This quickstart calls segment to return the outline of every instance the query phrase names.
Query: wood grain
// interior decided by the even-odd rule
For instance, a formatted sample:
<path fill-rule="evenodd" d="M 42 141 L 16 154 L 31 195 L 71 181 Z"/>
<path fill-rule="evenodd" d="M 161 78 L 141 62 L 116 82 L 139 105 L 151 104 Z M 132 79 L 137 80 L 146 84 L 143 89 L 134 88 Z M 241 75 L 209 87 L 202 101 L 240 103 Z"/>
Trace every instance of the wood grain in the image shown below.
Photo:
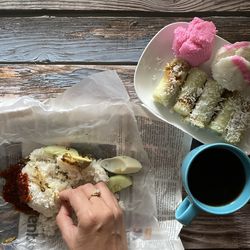
<path fill-rule="evenodd" d="M 143 0 L 131 1 L 133 0 L 126 1 L 104 0 L 105 1 L 97 0 L 71 0 L 51 1 L 45 0 L 41 1 L 37 0 L 29 1 L 31 0 L 20 0 L 8 1 L 0 0 L 0 9 L 36 10 L 102 10 L 125 11 L 129 11 L 170 12 L 187 12 L 194 11 L 198 12 L 211 11 L 216 11 L 220 12 L 225 11 L 250 11 L 250 5 L 249 1 L 243 0 L 216 0 L 212 1 L 192 0 L 194 1 L 186 0 Z"/>
<path fill-rule="evenodd" d="M 250 217 L 250 204 L 248 203 L 245 207 L 235 213 L 231 215 L 223 216 L 214 216 L 203 213 L 198 216 L 192 223 L 191 225 L 183 228 L 181 232 L 181 238 L 183 242 L 185 249 L 217 249 L 221 248 L 228 249 L 236 249 L 234 248 L 243 249 L 249 249 L 250 243 L 250 227 L 248 222 Z"/>
<path fill-rule="evenodd" d="M 57 17 L 52 17 L 45 16 L 41 17 L 2 17 L 0 24 L 0 41 L 1 45 L 0 56 L 0 63 L 20 63 L 18 62 L 55 63 L 83 63 L 94 64 L 98 62 L 117 64 L 136 64 L 143 50 L 152 37 L 164 26 L 177 21 L 189 21 L 193 18 L 161 17 Z M 214 21 L 217 27 L 219 35 L 231 42 L 242 40 L 250 40 L 250 18 L 244 17 L 210 17 L 204 19 Z"/>
<path fill-rule="evenodd" d="M 139 102 L 138 98 L 136 95 L 133 84 L 133 78 L 135 66 L 98 65 L 84 65 L 86 66 L 78 65 L 0 65 L 0 102 L 7 98 L 15 98 L 26 95 L 42 101 L 51 98 L 55 97 L 73 85 L 80 82 L 81 80 L 89 75 L 106 70 L 116 70 L 119 76 L 122 80 L 133 102 Z"/>

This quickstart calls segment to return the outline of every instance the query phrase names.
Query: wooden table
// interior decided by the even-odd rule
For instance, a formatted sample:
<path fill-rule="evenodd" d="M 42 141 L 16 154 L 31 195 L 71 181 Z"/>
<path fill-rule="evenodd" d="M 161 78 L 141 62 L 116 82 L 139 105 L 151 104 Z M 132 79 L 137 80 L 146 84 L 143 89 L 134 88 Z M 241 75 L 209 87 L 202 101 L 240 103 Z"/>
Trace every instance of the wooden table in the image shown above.
<path fill-rule="evenodd" d="M 84 77 L 95 72 L 111 69 L 116 70 L 125 84 L 132 101 L 139 103 L 133 85 L 133 77 L 136 64 L 144 48 L 157 31 L 166 25 L 178 21 L 190 21 L 195 15 L 207 20 L 212 20 L 216 25 L 220 36 L 231 42 L 243 40 L 250 40 L 250 2 L 246 0 L 235 1 L 231 0 L 198 1 L 182 0 L 175 1 L 165 0 L 146 1 L 140 0 L 135 1 L 87 0 L 64 0 L 60 1 L 50 0 L 24 0 L 6 1 L 0 0 L 0 101 L 6 98 L 27 95 L 42 100 L 53 97 L 79 81 Z M 182 240 L 186 249 L 215 249 L 220 248 L 229 249 L 250 248 L 250 203 L 241 210 L 233 215 L 222 217 L 202 214 L 195 220 L 191 226 L 183 228 L 181 235 Z"/>

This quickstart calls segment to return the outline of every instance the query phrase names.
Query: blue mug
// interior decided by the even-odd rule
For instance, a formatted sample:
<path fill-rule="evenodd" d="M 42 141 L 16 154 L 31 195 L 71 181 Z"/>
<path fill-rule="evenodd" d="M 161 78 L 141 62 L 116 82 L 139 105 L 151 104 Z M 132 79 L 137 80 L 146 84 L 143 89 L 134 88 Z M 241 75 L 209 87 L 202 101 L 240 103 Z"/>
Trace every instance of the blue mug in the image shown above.
<path fill-rule="evenodd" d="M 186 192 L 187 196 L 180 204 L 177 208 L 175 214 L 176 219 L 182 224 L 187 225 L 197 216 L 200 211 L 204 211 L 211 214 L 218 215 L 224 215 L 232 213 L 244 206 L 250 199 L 250 161 L 247 155 L 242 150 L 235 146 L 224 143 L 214 143 L 200 146 L 194 149 L 187 154 L 183 161 L 181 170 L 182 182 Z M 222 190 L 228 186 L 229 190 Z M 230 197 L 233 200 L 224 200 Z"/>

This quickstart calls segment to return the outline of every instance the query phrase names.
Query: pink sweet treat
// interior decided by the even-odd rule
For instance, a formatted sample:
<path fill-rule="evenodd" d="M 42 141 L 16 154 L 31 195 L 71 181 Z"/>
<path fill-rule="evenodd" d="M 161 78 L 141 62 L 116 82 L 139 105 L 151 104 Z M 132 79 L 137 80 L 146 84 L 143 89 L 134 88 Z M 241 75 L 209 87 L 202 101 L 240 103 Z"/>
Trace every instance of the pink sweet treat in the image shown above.
<path fill-rule="evenodd" d="M 189 62 L 193 66 L 197 66 L 203 63 L 209 59 L 211 55 L 215 36 L 216 32 L 216 28 L 213 22 L 205 21 L 196 17 L 189 23 L 187 29 L 181 26 L 176 28 L 174 32 L 174 38 L 172 48 L 176 56 L 181 58 Z"/>
<path fill-rule="evenodd" d="M 212 70 L 213 78 L 220 84 L 225 88 L 232 91 L 236 90 L 243 91 L 248 94 L 250 93 L 250 42 L 244 42 L 237 42 L 233 44 L 226 45 L 219 49 L 212 64 Z"/>

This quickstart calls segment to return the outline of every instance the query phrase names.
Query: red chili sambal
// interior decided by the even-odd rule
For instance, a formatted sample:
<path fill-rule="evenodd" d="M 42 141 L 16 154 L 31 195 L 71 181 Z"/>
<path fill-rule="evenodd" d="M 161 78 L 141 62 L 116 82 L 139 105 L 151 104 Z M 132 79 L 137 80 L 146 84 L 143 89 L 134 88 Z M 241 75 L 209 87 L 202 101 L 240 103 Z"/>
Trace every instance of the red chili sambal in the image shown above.
<path fill-rule="evenodd" d="M 36 213 L 33 209 L 28 206 L 27 204 L 31 199 L 29 192 L 28 176 L 25 172 L 24 174 L 21 172 L 22 168 L 26 165 L 26 161 L 20 161 L 20 162 L 14 165 L 13 165 L 2 171 L 0 171 L 0 177 L 4 178 L 5 180 L 5 184 L 3 188 L 3 197 L 5 201 L 10 203 L 14 205 L 15 209 L 16 209 L 21 212 L 28 214 L 32 214 Z"/>

